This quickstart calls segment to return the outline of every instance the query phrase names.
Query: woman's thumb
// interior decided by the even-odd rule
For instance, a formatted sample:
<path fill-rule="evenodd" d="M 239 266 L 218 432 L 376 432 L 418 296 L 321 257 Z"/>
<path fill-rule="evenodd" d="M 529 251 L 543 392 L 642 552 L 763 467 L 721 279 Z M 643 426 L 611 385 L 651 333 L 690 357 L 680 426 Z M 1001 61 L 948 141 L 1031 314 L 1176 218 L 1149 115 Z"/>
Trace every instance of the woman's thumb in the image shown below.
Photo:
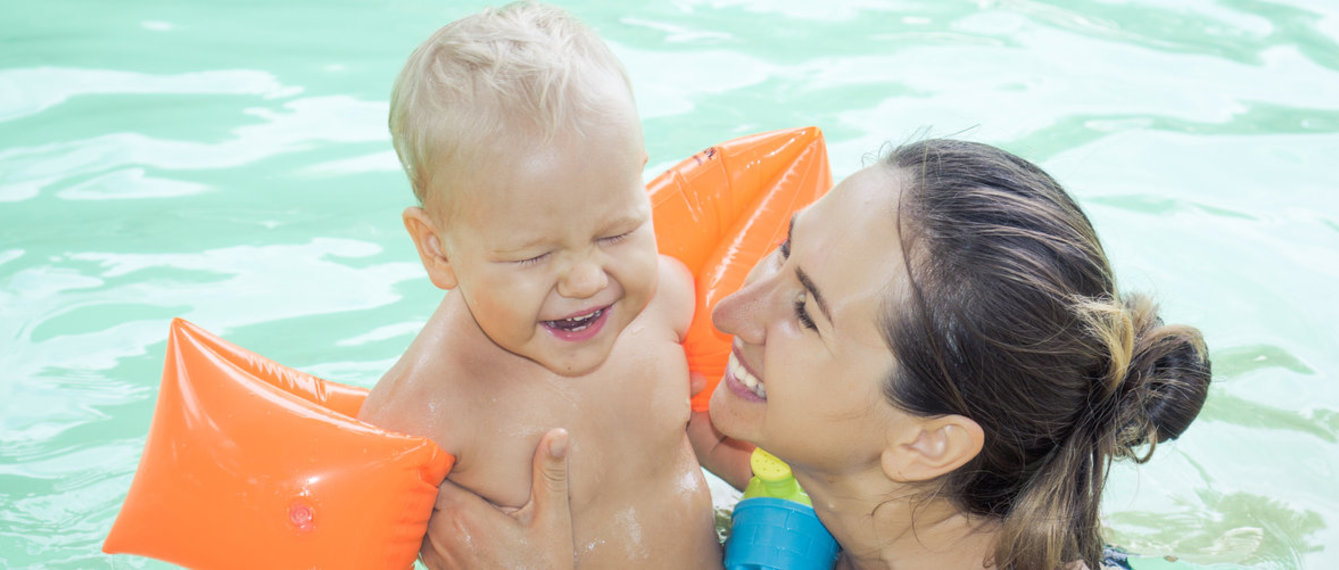
<path fill-rule="evenodd" d="M 542 437 L 535 454 L 532 481 L 531 497 L 538 510 L 550 516 L 569 517 L 568 472 L 567 454 L 569 449 L 569 434 L 565 429 L 557 428 L 548 432 Z"/>

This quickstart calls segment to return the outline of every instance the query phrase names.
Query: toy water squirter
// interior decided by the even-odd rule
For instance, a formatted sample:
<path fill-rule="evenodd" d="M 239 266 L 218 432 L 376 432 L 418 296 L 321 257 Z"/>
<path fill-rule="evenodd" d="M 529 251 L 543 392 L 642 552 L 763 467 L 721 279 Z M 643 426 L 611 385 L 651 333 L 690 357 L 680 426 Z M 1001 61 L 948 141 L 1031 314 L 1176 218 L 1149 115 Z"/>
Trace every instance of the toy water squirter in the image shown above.
<path fill-rule="evenodd" d="M 731 533 L 725 544 L 725 570 L 828 570 L 832 568 L 840 551 L 838 544 L 816 515 L 809 497 L 800 487 L 788 465 L 760 448 L 755 448 L 750 459 L 753 474 L 740 501 L 733 511 Z"/>

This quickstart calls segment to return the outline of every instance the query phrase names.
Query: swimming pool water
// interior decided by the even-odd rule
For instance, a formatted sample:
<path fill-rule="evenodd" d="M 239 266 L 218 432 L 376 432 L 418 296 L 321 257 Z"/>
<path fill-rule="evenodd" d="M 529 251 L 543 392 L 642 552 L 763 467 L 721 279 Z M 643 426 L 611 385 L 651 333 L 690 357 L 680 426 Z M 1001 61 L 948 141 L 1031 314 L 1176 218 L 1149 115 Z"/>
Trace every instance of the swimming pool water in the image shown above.
<path fill-rule="evenodd" d="M 1339 6 L 1327 0 L 837 1 L 701 0 L 625 3 L 558 2 L 597 27 L 623 59 L 634 81 L 651 159 L 648 176 L 714 142 L 750 132 L 805 125 L 823 127 L 838 179 L 887 146 L 925 135 L 951 135 L 997 144 L 1040 163 L 1072 191 L 1095 221 L 1125 289 L 1155 293 L 1168 320 L 1199 325 L 1213 350 L 1215 384 L 1201 418 L 1180 441 L 1159 448 L 1151 464 L 1116 467 L 1105 503 L 1111 539 L 1132 551 L 1263 568 L 1339 567 L 1339 385 L 1339 294 Z M 407 344 L 441 295 L 425 279 L 398 215 L 412 200 L 384 129 L 389 86 L 405 57 L 433 28 L 483 5 L 474 1 L 205 2 L 52 0 L 8 4 L 0 12 L 0 568 L 154 567 L 152 560 L 100 554 L 99 547 L 129 486 L 150 420 L 170 317 L 182 316 L 262 355 L 328 378 L 369 387 Z"/>

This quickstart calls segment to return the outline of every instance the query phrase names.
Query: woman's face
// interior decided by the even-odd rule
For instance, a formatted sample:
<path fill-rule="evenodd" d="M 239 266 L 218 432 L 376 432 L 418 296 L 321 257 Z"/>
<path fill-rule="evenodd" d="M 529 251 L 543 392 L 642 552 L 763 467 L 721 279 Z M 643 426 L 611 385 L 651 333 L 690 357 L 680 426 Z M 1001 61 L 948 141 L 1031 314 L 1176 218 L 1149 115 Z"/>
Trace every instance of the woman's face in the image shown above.
<path fill-rule="evenodd" d="M 900 183 L 893 169 L 880 163 L 854 174 L 814 204 L 794 217 L 788 241 L 757 265 L 740 291 L 721 300 L 712 315 L 716 328 L 734 335 L 733 352 L 724 379 L 712 397 L 710 412 L 714 425 L 728 436 L 755 443 L 794 465 L 835 472 L 875 466 L 893 428 L 913 419 L 890 406 L 881 388 L 895 362 L 878 326 L 884 311 L 901 305 L 907 280 L 896 223 Z"/>

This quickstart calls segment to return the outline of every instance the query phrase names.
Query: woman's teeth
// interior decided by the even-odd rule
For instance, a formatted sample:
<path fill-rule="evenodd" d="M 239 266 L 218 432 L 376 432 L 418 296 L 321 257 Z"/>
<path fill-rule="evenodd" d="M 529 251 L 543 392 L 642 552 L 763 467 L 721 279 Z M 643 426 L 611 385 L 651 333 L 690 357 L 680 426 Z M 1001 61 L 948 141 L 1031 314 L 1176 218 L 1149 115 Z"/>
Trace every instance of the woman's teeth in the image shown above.
<path fill-rule="evenodd" d="M 757 378 L 753 375 L 732 355 L 729 361 L 729 371 L 737 380 L 761 399 L 766 399 L 766 390 L 764 384 Z"/>
<path fill-rule="evenodd" d="M 543 322 L 549 327 L 571 332 L 577 332 L 585 329 L 602 315 L 605 309 L 602 308 L 586 315 L 565 319 L 546 321 Z"/>

